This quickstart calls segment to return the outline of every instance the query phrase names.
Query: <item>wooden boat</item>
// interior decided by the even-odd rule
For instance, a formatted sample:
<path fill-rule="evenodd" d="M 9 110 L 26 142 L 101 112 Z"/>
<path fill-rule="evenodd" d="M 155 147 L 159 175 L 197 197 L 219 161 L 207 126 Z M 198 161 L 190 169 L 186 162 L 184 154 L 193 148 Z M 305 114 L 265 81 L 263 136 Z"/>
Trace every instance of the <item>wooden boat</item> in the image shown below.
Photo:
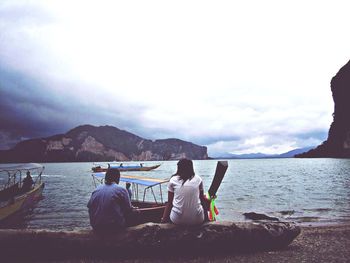
<path fill-rule="evenodd" d="M 5 184 L 1 185 L 0 196 L 0 223 L 2 224 L 10 219 L 14 216 L 25 212 L 33 206 L 42 196 L 42 192 L 44 188 L 44 184 L 42 181 L 41 176 L 44 169 L 44 166 L 34 163 L 27 163 L 29 164 L 7 165 L 0 165 L 0 173 L 1 179 L 5 180 Z M 25 189 L 23 181 L 24 181 L 24 173 L 30 172 L 33 179 L 33 184 L 27 189 Z"/>
<path fill-rule="evenodd" d="M 197 227 L 189 226 L 179 226 L 172 224 L 163 224 L 149 223 L 126 229 L 108 236 L 98 236 L 92 231 L 45 231 L 33 229 L 9 230 L 0 230 L 1 262 L 74 262 L 78 260 L 66 260 L 72 258 L 82 258 L 81 262 L 143 262 L 143 258 L 152 259 L 156 262 L 168 262 L 167 258 L 182 258 L 185 263 L 187 259 L 200 258 L 194 262 L 200 262 L 207 258 L 214 259 L 219 255 L 219 262 L 222 254 L 227 259 L 245 258 L 249 260 L 240 260 L 240 262 L 248 262 L 252 258 L 266 258 L 273 262 L 279 262 L 281 258 L 288 260 L 288 256 L 295 248 L 285 249 L 301 232 L 300 226 L 292 223 L 280 222 L 267 223 L 237 222 L 223 221 L 225 222 L 210 222 Z M 348 241 L 347 234 L 343 232 L 342 237 L 344 241 L 341 246 L 344 250 Z M 310 262 L 316 262 L 314 254 L 310 253 Z M 279 249 L 283 249 L 280 256 L 275 252 Z M 343 255 L 340 262 L 348 262 Z M 271 255 L 261 251 L 270 251 Z M 298 245 L 296 245 L 297 251 L 301 250 Z M 40 248 L 39 254 L 35 248 Z M 245 257 L 243 253 L 249 253 Z M 305 258 L 301 256 L 296 259 Z M 20 254 L 17 248 L 20 247 Z M 298 260 L 290 260 L 293 262 Z"/>
<path fill-rule="evenodd" d="M 138 165 L 125 165 L 121 163 L 119 164 L 108 164 L 108 167 L 102 167 L 101 165 L 97 165 L 93 167 L 92 166 L 92 171 L 95 172 L 106 172 L 109 167 L 112 168 L 117 168 L 120 172 L 129 171 L 148 171 L 153 170 L 158 168 L 162 164 L 159 164 L 151 166 L 144 166 L 142 163 Z"/>
<path fill-rule="evenodd" d="M 131 221 L 131 225 L 136 225 L 148 222 L 160 223 L 162 218 L 166 203 L 163 198 L 162 186 L 170 180 L 168 179 L 162 179 L 139 176 L 129 175 L 121 175 L 120 182 L 127 183 L 131 183 L 132 194 L 132 198 L 131 202 L 134 207 L 136 207 L 139 212 L 138 216 Z M 211 185 L 208 191 L 209 196 L 212 197 L 216 196 L 217 191 L 226 172 L 228 166 L 227 161 L 218 161 L 214 177 Z M 99 184 L 104 183 L 105 172 L 99 172 L 97 173 L 93 173 L 92 175 L 95 187 Z M 142 200 L 139 196 L 139 193 L 142 187 L 143 189 L 143 195 Z M 159 187 L 157 196 L 155 192 L 157 187 Z"/>
<path fill-rule="evenodd" d="M 167 183 L 170 179 L 161 179 L 138 176 L 130 175 L 121 175 L 120 182 L 127 183 L 131 184 L 131 188 L 132 196 L 131 202 L 134 207 L 136 207 L 139 213 L 133 220 L 130 224 L 135 225 L 141 224 L 147 222 L 160 223 L 164 210 L 166 206 L 166 203 L 163 199 L 163 192 L 162 186 Z M 95 187 L 99 184 L 104 183 L 105 172 L 98 172 L 92 174 L 93 179 Z M 142 199 L 139 193 L 143 191 L 143 195 Z M 156 192 L 158 192 L 158 196 L 157 198 Z M 154 189 L 158 187 L 158 190 Z"/>
<path fill-rule="evenodd" d="M 182 258 L 182 262 L 187 262 L 186 259 L 199 258 L 190 262 L 212 262 L 204 259 L 211 258 L 215 262 L 223 262 L 220 255 L 224 255 L 228 262 L 236 262 L 229 259 L 245 258 L 249 260 L 242 260 L 238 262 L 250 262 L 249 259 L 256 258 L 266 258 L 273 262 L 281 262 L 281 258 L 288 263 L 290 252 L 295 250 L 300 251 L 300 243 L 293 248 L 285 249 L 301 232 L 300 226 L 292 223 L 282 222 L 262 222 L 258 223 L 225 221 L 223 222 L 210 222 L 197 227 L 189 226 L 179 226 L 172 224 L 164 224 L 148 223 L 134 227 L 130 227 L 122 231 L 106 236 L 98 236 L 92 231 L 45 231 L 33 229 L 9 230 L 0 230 L 1 262 L 74 262 L 78 260 L 66 260 L 72 258 L 82 258 L 81 262 L 143 262 L 142 258 L 147 258 L 147 262 L 152 262 L 149 258 L 157 262 L 168 262 L 167 258 Z M 348 242 L 347 232 L 343 232 L 342 237 L 344 241 L 340 247 L 345 250 Z M 310 253 L 308 262 L 317 262 L 314 254 Z M 338 262 L 348 262 L 343 255 Z M 275 252 L 279 249 L 283 249 L 280 255 Z M 270 251 L 271 255 L 261 251 Z M 305 257 L 297 256 L 297 260 Z M 40 248 L 39 254 L 35 248 Z M 20 254 L 17 247 L 21 247 Z M 323 236 L 327 238 L 327 232 Z M 248 253 L 245 257 L 243 253 Z M 219 260 L 214 259 L 219 256 Z M 177 262 L 181 260 L 171 260 Z M 261 262 L 256 260 L 252 262 Z"/>

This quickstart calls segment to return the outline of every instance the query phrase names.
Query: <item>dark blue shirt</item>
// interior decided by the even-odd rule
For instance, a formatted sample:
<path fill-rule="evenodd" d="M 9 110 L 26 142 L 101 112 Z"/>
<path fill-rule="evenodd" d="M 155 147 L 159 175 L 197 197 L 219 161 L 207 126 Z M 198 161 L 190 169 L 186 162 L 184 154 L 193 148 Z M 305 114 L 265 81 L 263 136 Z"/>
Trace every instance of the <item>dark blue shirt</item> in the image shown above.
<path fill-rule="evenodd" d="M 104 184 L 98 186 L 92 194 L 87 206 L 89 211 L 90 221 L 91 226 L 95 229 L 111 226 L 116 227 L 121 227 L 121 228 L 126 226 L 126 217 L 130 214 L 132 209 L 128 191 L 124 188 L 114 183 L 110 185 Z"/>

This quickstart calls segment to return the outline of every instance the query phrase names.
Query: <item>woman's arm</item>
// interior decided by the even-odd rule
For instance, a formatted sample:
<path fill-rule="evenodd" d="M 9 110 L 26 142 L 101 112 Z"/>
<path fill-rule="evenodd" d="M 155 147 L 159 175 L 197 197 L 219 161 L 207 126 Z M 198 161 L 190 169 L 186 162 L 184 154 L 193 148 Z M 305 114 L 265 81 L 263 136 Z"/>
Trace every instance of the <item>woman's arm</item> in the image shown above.
<path fill-rule="evenodd" d="M 174 193 L 169 191 L 168 192 L 168 200 L 167 204 L 163 213 L 163 218 L 162 216 L 161 223 L 171 222 L 170 221 L 170 215 L 173 204 Z"/>
<path fill-rule="evenodd" d="M 199 186 L 199 198 L 203 207 L 205 211 L 208 211 L 210 206 L 210 202 L 204 194 L 204 189 L 202 181 Z"/>

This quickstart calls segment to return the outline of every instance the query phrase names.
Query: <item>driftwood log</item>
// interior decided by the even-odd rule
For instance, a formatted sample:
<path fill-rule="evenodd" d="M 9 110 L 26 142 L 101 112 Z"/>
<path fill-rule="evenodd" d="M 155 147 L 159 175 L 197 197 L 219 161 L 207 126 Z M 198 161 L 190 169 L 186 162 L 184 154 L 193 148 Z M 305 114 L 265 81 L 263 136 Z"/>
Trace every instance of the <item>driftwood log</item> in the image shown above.
<path fill-rule="evenodd" d="M 142 256 L 181 255 L 187 254 L 198 255 L 228 252 L 226 253 L 245 252 L 264 250 L 274 250 L 282 248 L 290 244 L 300 233 L 300 227 L 292 223 L 278 222 L 244 223 L 222 222 L 213 222 L 195 227 L 182 227 L 169 224 L 162 224 L 148 223 L 129 228 L 117 234 L 106 236 L 97 235 L 91 231 L 60 231 L 38 230 L 0 230 L 0 238 L 1 258 L 54 259 L 93 258 L 122 258 Z"/>

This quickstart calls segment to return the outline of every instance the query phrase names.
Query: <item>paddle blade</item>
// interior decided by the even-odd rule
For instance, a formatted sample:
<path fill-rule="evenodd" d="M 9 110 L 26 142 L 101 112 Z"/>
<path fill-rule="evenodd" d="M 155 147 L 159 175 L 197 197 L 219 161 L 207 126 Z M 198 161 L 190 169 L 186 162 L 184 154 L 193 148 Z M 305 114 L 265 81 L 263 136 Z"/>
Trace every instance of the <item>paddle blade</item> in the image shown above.
<path fill-rule="evenodd" d="M 215 196 L 218 189 L 220 185 L 228 167 L 228 162 L 226 161 L 218 161 L 214 177 L 208 192 L 211 197 Z"/>

